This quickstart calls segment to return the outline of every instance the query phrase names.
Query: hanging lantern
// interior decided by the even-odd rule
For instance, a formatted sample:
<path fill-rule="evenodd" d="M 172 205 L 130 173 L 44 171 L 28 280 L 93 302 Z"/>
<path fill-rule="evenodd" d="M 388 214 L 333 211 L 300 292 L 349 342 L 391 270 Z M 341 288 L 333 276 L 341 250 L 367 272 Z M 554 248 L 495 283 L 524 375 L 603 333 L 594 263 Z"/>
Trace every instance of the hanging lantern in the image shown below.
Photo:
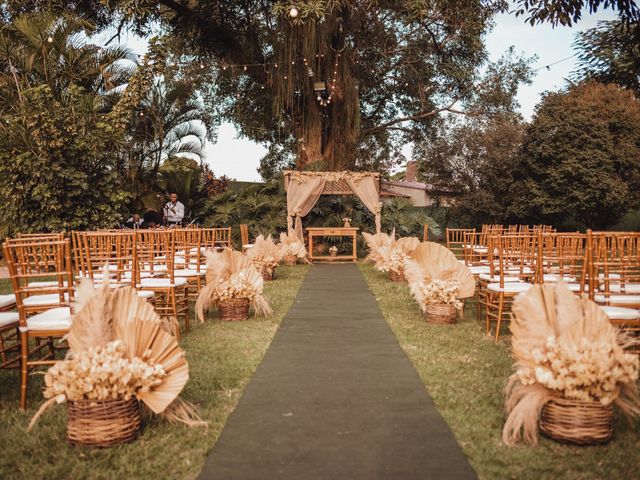
<path fill-rule="evenodd" d="M 314 91 L 317 92 L 325 92 L 327 89 L 326 82 L 324 81 L 317 81 L 319 82 L 314 82 Z"/>

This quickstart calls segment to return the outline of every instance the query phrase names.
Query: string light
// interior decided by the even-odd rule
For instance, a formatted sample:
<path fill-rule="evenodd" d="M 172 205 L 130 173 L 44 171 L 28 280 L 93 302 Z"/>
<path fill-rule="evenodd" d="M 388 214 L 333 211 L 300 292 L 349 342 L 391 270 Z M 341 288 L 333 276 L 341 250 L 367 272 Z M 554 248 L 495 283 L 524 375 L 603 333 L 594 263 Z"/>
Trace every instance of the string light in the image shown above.
<path fill-rule="evenodd" d="M 294 5 L 292 5 L 290 9 L 289 14 L 291 18 L 295 18 L 298 16 L 299 12 L 296 6 Z"/>
<path fill-rule="evenodd" d="M 52 43 L 54 41 L 53 37 L 49 36 L 48 35 L 47 41 L 48 43 Z"/>

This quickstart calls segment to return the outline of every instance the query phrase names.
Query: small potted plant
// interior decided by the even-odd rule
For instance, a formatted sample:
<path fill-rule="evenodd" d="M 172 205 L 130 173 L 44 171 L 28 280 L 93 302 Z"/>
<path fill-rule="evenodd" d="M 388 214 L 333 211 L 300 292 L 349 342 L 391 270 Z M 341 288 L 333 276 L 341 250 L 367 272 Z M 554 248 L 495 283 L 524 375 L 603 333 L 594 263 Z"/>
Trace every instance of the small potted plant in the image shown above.
<path fill-rule="evenodd" d="M 337 246 L 331 246 L 329 249 L 330 256 L 332 257 L 336 257 L 337 255 L 338 250 Z"/>
<path fill-rule="evenodd" d="M 352 219 L 349 217 L 345 217 L 341 220 L 343 220 L 343 224 L 344 228 L 349 228 L 351 227 L 351 223 Z"/>

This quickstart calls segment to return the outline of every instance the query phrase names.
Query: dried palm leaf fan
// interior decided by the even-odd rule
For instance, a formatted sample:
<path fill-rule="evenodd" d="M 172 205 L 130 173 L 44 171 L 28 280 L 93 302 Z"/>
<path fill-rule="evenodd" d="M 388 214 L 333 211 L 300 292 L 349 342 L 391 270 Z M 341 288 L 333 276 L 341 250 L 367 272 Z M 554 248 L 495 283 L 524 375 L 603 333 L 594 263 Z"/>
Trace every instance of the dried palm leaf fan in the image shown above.
<path fill-rule="evenodd" d="M 459 262 L 453 253 L 445 247 L 439 244 L 431 242 L 422 242 L 411 254 L 411 259 L 407 261 L 404 272 L 409 284 L 411 292 L 425 314 L 428 323 L 455 323 L 457 314 L 456 309 L 462 307 L 460 300 L 473 296 L 475 288 L 475 280 L 469 268 Z"/>
<path fill-rule="evenodd" d="M 551 438 L 581 444 L 601 443 L 610 439 L 612 434 L 612 404 L 616 404 L 625 415 L 634 416 L 640 415 L 640 402 L 637 385 L 639 358 L 623 349 L 637 343 L 612 326 L 603 310 L 591 300 L 577 298 L 563 281 L 556 284 L 535 285 L 525 294 L 518 295 L 512 306 L 513 317 L 510 327 L 512 334 L 512 352 L 515 372 L 510 376 L 505 392 L 507 417 L 502 437 L 505 444 L 514 445 L 522 437 L 528 443 L 537 444 L 539 429 Z"/>

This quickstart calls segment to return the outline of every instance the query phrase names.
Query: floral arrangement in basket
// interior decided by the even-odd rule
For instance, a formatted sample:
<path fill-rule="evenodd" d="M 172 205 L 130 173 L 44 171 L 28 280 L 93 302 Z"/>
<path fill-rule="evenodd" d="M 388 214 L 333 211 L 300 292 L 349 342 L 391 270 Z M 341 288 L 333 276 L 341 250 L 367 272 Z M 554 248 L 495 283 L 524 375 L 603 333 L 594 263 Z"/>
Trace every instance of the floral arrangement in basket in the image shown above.
<path fill-rule="evenodd" d="M 599 306 L 587 298 L 578 298 L 563 281 L 556 284 L 535 285 L 526 293 L 517 297 L 512 307 L 513 317 L 510 326 L 512 334 L 512 352 L 515 372 L 509 378 L 505 392 L 508 417 L 503 429 L 503 442 L 508 445 L 515 445 L 521 437 L 528 443 L 537 444 L 541 417 L 550 402 L 591 406 L 587 421 L 599 408 L 607 407 L 611 417 L 610 406 L 614 403 L 627 415 L 640 415 L 640 401 L 637 388 L 639 357 L 623 350 L 636 343 L 611 324 L 607 316 Z M 590 443 L 577 437 L 570 430 L 564 432 L 561 439 L 581 443 Z M 606 433 L 600 439 L 607 440 L 611 435 Z M 584 419 L 580 423 L 580 429 L 584 430 Z M 550 437 L 555 438 L 552 424 Z M 609 417 L 607 428 L 612 429 Z M 569 419 L 565 413 L 565 425 Z"/>
<path fill-rule="evenodd" d="M 338 251 L 338 247 L 334 245 L 329 248 L 329 252 L 331 256 L 337 256 Z"/>
<path fill-rule="evenodd" d="M 369 250 L 367 257 L 365 258 L 365 262 L 372 262 L 377 265 L 381 260 L 379 249 L 385 246 L 390 246 L 395 240 L 395 228 L 390 234 L 382 233 L 371 234 L 366 232 L 362 234 Z"/>
<path fill-rule="evenodd" d="M 297 259 L 306 259 L 307 253 L 304 243 L 293 233 L 289 234 L 283 231 L 280 235 L 280 242 L 279 246 L 281 251 L 281 256 L 286 259 L 288 257 L 294 257 Z"/>
<path fill-rule="evenodd" d="M 471 271 L 465 265 L 458 261 L 454 254 L 444 246 L 433 242 L 422 242 L 412 253 L 410 259 L 406 261 L 405 272 L 411 292 L 424 313 L 430 305 L 450 305 L 459 310 L 462 306 L 462 299 L 473 296 L 476 282 Z"/>
<path fill-rule="evenodd" d="M 404 279 L 404 269 L 407 261 L 412 253 L 421 242 L 415 237 L 406 237 L 395 240 L 395 230 L 392 235 L 380 234 L 373 235 L 369 234 L 363 234 L 370 250 L 366 260 L 375 262 L 375 268 L 382 272 L 400 276 Z"/>
<path fill-rule="evenodd" d="M 462 303 L 459 297 L 460 285 L 459 281 L 455 280 L 448 281 L 446 280 L 433 279 L 422 286 L 422 292 L 423 297 L 422 301 L 422 305 L 430 305 L 443 304 L 452 305 L 457 309 L 462 308 Z"/>
<path fill-rule="evenodd" d="M 272 311 L 268 301 L 263 294 L 264 282 L 262 277 L 255 267 L 252 261 L 248 256 L 228 248 L 220 252 L 206 252 L 207 269 L 206 274 L 206 285 L 200 292 L 196 301 L 195 310 L 200 321 L 204 321 L 205 312 L 212 308 L 219 308 L 226 302 L 238 300 L 246 300 L 253 308 L 257 315 L 268 316 Z"/>
<path fill-rule="evenodd" d="M 258 271 L 269 276 L 271 275 L 274 270 L 283 258 L 282 252 L 278 245 L 276 245 L 271 235 L 264 237 L 263 235 L 259 235 L 255 240 L 252 248 L 246 253 Z"/>
<path fill-rule="evenodd" d="M 78 289 L 76 296 L 75 314 L 68 335 L 69 351 L 64 359 L 56 363 L 46 372 L 44 395 L 48 400 L 41 406 L 29 425 L 30 430 L 42 414 L 54 403 L 69 402 L 68 437 L 70 442 L 103 446 L 119 443 L 119 438 L 100 438 L 100 423 L 113 424 L 118 420 L 96 418 L 93 425 L 98 433 L 85 431 L 73 425 L 72 406 L 90 412 L 93 405 L 107 405 L 111 402 L 138 400 L 151 411 L 171 421 L 178 421 L 191 425 L 207 425 L 198 416 L 192 406 L 178 397 L 188 379 L 188 364 L 174 334 L 176 322 L 161 319 L 150 304 L 129 287 L 113 289 L 107 284 L 97 289 L 90 280 L 85 280 Z M 121 439 L 126 442 L 136 437 L 140 426 L 137 402 L 130 408 L 132 426 L 122 425 L 128 436 Z M 109 432 L 113 436 L 119 432 Z"/>

